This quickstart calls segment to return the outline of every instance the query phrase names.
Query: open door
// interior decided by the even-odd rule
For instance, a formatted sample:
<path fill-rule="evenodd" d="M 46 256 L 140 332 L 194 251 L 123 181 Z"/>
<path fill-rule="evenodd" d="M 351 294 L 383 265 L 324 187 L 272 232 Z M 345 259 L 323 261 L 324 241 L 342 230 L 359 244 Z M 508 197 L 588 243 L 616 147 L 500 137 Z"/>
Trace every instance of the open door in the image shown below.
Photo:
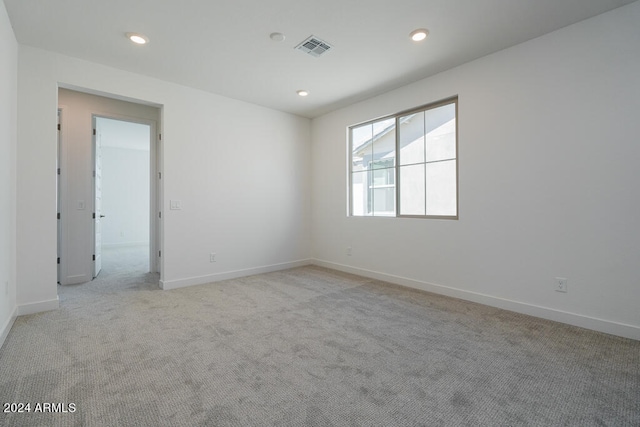
<path fill-rule="evenodd" d="M 96 118 L 94 115 L 93 120 L 93 158 L 94 169 L 93 173 L 94 181 L 94 209 L 93 213 L 94 231 L 94 243 L 93 266 L 93 278 L 96 278 L 100 272 L 102 267 L 102 233 L 101 220 L 104 216 L 102 213 L 102 148 L 101 133 L 97 131 Z"/>

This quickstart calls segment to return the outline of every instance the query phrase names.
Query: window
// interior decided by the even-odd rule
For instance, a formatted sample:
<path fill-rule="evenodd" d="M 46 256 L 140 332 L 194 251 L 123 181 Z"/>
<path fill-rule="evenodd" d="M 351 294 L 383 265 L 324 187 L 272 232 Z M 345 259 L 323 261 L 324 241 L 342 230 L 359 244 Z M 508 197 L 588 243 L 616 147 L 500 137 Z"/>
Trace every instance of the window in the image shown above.
<path fill-rule="evenodd" d="M 349 128 L 350 164 L 350 216 L 389 216 L 446 218 L 457 219 L 457 97 L 392 116 L 358 125 Z"/>

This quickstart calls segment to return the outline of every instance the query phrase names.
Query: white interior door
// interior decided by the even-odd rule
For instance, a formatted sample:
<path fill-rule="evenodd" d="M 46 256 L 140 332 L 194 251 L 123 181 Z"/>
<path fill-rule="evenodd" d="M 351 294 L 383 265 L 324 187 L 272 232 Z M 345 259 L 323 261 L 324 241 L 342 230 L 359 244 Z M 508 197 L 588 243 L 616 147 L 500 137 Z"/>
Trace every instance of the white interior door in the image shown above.
<path fill-rule="evenodd" d="M 101 134 L 97 128 L 95 117 L 94 120 L 94 188 L 94 249 L 93 262 L 94 266 L 93 273 L 93 278 L 97 277 L 101 270 L 102 238 L 101 220 L 104 216 L 102 213 L 102 147 Z"/>

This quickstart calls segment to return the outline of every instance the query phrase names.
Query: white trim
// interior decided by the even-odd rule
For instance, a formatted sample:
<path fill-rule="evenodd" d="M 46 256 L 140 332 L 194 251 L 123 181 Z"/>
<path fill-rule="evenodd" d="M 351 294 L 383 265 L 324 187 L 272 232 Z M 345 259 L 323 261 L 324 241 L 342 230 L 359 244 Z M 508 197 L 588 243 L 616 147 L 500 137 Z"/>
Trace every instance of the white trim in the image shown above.
<path fill-rule="evenodd" d="M 9 318 L 5 323 L 0 330 L 0 348 L 1 348 L 11 329 L 17 316 L 17 307 L 14 307 L 14 308 Z"/>
<path fill-rule="evenodd" d="M 314 262 L 310 258 L 301 260 L 258 267 L 240 270 L 231 271 L 202 276 L 166 281 L 160 280 L 159 284 L 161 289 L 168 290 L 191 286 L 200 285 L 225 280 L 265 273 L 310 265 Z"/>
<path fill-rule="evenodd" d="M 57 295 L 56 298 L 51 300 L 25 304 L 17 306 L 17 313 L 19 316 L 33 314 L 53 310 L 57 310 L 59 307 L 59 299 Z"/>
<path fill-rule="evenodd" d="M 554 309 L 501 298 L 492 296 L 412 279 L 326 261 L 313 258 L 313 264 L 319 266 L 384 281 L 403 286 L 447 296 L 536 317 L 563 323 L 605 333 L 636 340 L 640 340 L 640 327 L 608 320 L 591 317 L 580 314 L 562 311 Z"/>

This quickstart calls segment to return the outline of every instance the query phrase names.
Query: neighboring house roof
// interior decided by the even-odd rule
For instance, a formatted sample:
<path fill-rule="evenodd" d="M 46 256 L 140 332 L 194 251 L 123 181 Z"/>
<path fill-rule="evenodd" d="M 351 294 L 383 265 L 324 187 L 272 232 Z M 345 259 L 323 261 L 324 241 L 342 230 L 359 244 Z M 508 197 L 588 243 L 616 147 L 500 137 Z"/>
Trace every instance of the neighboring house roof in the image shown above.
<path fill-rule="evenodd" d="M 382 128 L 373 133 L 373 137 L 360 142 L 360 145 L 353 149 L 353 154 L 361 156 L 365 150 L 375 142 L 385 136 L 392 131 L 395 131 L 395 119 L 391 125 Z M 407 122 L 415 115 L 413 114 L 409 116 L 402 117 L 400 121 L 401 124 Z"/>
<path fill-rule="evenodd" d="M 367 149 L 375 142 L 379 140 L 391 132 L 395 130 L 395 121 L 392 125 L 382 128 L 370 138 L 364 141 L 353 150 L 353 157 L 357 158 L 364 156 Z M 427 137 L 436 137 L 453 132 L 452 131 L 452 126 L 455 126 L 455 118 L 449 120 L 427 133 Z M 404 116 L 400 121 L 401 124 L 407 122 L 416 115 Z M 394 153 L 395 147 L 386 154 L 381 158 L 386 158 L 390 157 L 390 153 Z M 407 145 L 407 146 L 411 145 L 423 137 L 419 137 Z"/>

